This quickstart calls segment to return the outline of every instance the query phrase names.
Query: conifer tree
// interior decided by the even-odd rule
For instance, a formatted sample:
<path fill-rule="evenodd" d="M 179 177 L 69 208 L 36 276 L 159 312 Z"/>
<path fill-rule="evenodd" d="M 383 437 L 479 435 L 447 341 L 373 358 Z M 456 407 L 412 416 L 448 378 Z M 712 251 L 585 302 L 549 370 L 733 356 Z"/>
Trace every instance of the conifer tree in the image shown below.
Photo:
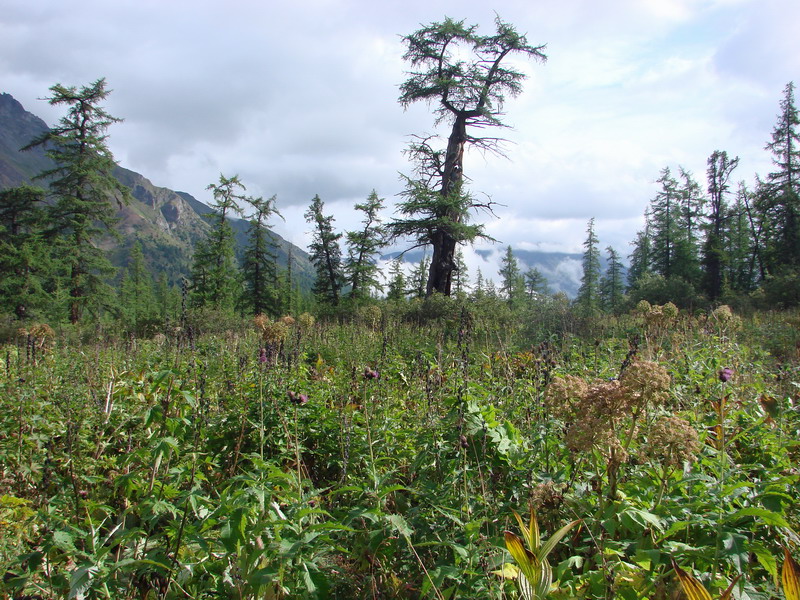
<path fill-rule="evenodd" d="M 524 280 L 517 260 L 513 253 L 511 246 L 508 246 L 505 254 L 501 261 L 501 267 L 498 273 L 502 279 L 500 290 L 503 295 L 512 306 L 518 304 L 524 294 Z"/>
<path fill-rule="evenodd" d="M 576 304 L 587 314 L 593 314 L 599 307 L 599 299 L 600 261 L 597 238 L 594 229 L 594 218 L 591 218 L 587 227 L 587 237 L 583 245 L 584 249 L 582 264 L 583 272 L 581 279 L 581 283 L 576 300 Z"/>
<path fill-rule="evenodd" d="M 153 324 L 157 317 L 154 286 L 152 276 L 145 263 L 141 242 L 137 239 L 130 248 L 128 265 L 124 272 L 119 288 L 119 299 L 118 303 L 123 321 L 130 331 L 139 335 L 143 334 L 147 326 Z"/>
<path fill-rule="evenodd" d="M 777 170 L 768 174 L 767 178 L 759 188 L 757 207 L 763 222 L 763 232 L 765 240 L 765 260 L 767 272 L 774 274 L 781 270 L 791 270 L 800 268 L 800 114 L 795 103 L 793 81 L 785 86 L 777 123 L 772 134 L 772 140 L 765 146 L 773 155 L 772 161 Z"/>
<path fill-rule="evenodd" d="M 542 46 L 533 46 L 509 24 L 496 19 L 496 34 L 480 36 L 475 27 L 448 18 L 440 23 L 433 23 L 403 38 L 407 48 L 404 58 L 413 69 L 401 87 L 400 102 L 404 108 L 419 101 L 433 105 L 438 122 L 446 122 L 451 128 L 445 149 L 434 149 L 429 138 L 410 145 L 408 153 L 415 164 L 416 178 L 408 178 L 404 201 L 398 211 L 405 217 L 392 222 L 393 236 L 414 236 L 417 246 L 432 245 L 433 252 L 425 295 L 437 292 L 450 296 L 455 265 L 455 252 L 458 244 L 483 236 L 482 227 L 466 223 L 472 209 L 481 206 L 464 188 L 464 152 L 469 145 L 492 151 L 497 151 L 497 138 L 475 136 L 475 128 L 504 126 L 500 118 L 506 96 L 517 96 L 521 91 L 525 74 L 507 65 L 509 59 L 515 56 L 545 60 Z"/>
<path fill-rule="evenodd" d="M 412 271 L 409 278 L 411 287 L 408 291 L 409 294 L 417 298 L 423 298 L 426 294 L 426 285 L 430 263 L 427 253 L 425 253 L 419 263 Z"/>
<path fill-rule="evenodd" d="M 676 220 L 676 235 L 674 245 L 674 256 L 672 266 L 672 276 L 681 278 L 695 286 L 699 285 L 701 277 L 700 258 L 699 253 L 701 242 L 701 225 L 705 200 L 699 183 L 695 180 L 690 172 L 681 167 L 679 168 L 678 201 Z"/>
<path fill-rule="evenodd" d="M 109 115 L 99 104 L 109 96 L 105 79 L 100 79 L 89 85 L 78 88 L 56 84 L 50 88 L 52 95 L 47 99 L 51 105 L 66 105 L 67 113 L 54 128 L 48 130 L 28 144 L 23 150 L 41 146 L 56 166 L 39 174 L 37 178 L 49 182 L 49 191 L 54 200 L 49 206 L 47 218 L 49 226 L 46 232 L 52 242 L 52 248 L 64 271 L 69 295 L 68 306 L 69 321 L 79 323 L 86 308 L 98 308 L 110 301 L 111 289 L 105 281 L 114 269 L 97 242 L 101 235 L 110 231 L 115 221 L 115 209 L 110 200 L 127 203 L 129 191 L 113 177 L 113 170 L 116 166 L 113 156 L 106 144 L 106 131 L 109 126 L 122 120 Z"/>
<path fill-rule="evenodd" d="M 635 286 L 637 281 L 646 275 L 652 272 L 652 243 L 650 231 L 650 220 L 649 211 L 645 211 L 645 228 L 637 233 L 636 241 L 632 242 L 633 250 L 629 256 L 630 262 L 630 266 L 628 271 L 627 286 L 629 290 Z"/>
<path fill-rule="evenodd" d="M 730 210 L 725 231 L 725 253 L 728 258 L 727 273 L 726 277 L 732 290 L 736 292 L 751 292 L 754 288 L 756 269 L 755 245 L 748 216 L 747 201 L 748 191 L 744 183 L 740 183 L 735 202 Z"/>
<path fill-rule="evenodd" d="M 211 222 L 211 231 L 208 237 L 196 245 L 192 275 L 192 299 L 195 306 L 208 306 L 218 310 L 232 311 L 240 298 L 240 274 L 235 256 L 235 243 L 233 231 L 229 221 L 230 216 L 243 214 L 239 203 L 244 201 L 244 197 L 240 192 L 247 190 L 237 176 L 227 177 L 220 173 L 219 184 L 210 184 L 206 189 L 212 190 L 214 201 L 210 206 L 214 211 L 207 216 Z"/>
<path fill-rule="evenodd" d="M 405 298 L 406 294 L 406 280 L 402 265 L 402 261 L 398 256 L 391 261 L 389 268 L 389 280 L 387 294 L 387 300 L 401 300 Z"/>
<path fill-rule="evenodd" d="M 460 247 L 456 252 L 454 261 L 455 267 L 453 274 L 453 290 L 457 296 L 466 293 L 469 283 L 469 278 L 468 267 L 465 260 L 463 251 Z"/>
<path fill-rule="evenodd" d="M 32 318 L 47 305 L 51 297 L 47 289 L 51 287 L 53 274 L 49 248 L 43 237 L 45 190 L 27 185 L 0 191 L 0 274 L 0 311 L 14 314 L 19 319 Z"/>
<path fill-rule="evenodd" d="M 602 308 L 607 311 L 616 314 L 620 312 L 624 301 L 623 268 L 618 252 L 609 245 L 606 249 L 607 255 L 607 267 L 603 276 L 600 281 L 599 288 Z"/>
<path fill-rule="evenodd" d="M 529 301 L 539 297 L 549 295 L 551 292 L 547 280 L 544 275 L 540 272 L 538 268 L 531 267 L 524 273 L 525 288 Z"/>
<path fill-rule="evenodd" d="M 667 167 L 662 170 L 658 182 L 662 188 L 651 202 L 650 211 L 651 218 L 650 223 L 651 257 L 650 262 L 654 271 L 667 279 L 675 275 L 676 245 L 680 236 L 679 223 L 679 210 L 680 193 L 678 189 L 678 183 L 671 174 L 670 169 Z"/>
<path fill-rule="evenodd" d="M 333 216 L 325 216 L 323 212 L 324 204 L 318 195 L 315 195 L 309 208 L 305 214 L 305 219 L 314 226 L 313 238 L 309 247 L 310 253 L 310 258 L 316 269 L 316 277 L 313 288 L 314 293 L 318 300 L 324 304 L 335 306 L 339 305 L 343 280 L 341 250 L 339 240 L 343 234 L 333 232 Z"/>
<path fill-rule="evenodd" d="M 708 160 L 707 178 L 708 182 L 709 204 L 706 227 L 706 235 L 703 251 L 703 265 L 705 270 L 704 283 L 704 289 L 709 298 L 713 301 L 718 299 L 721 295 L 723 290 L 723 283 L 728 267 L 729 258 L 726 252 L 725 235 L 726 226 L 725 222 L 729 215 L 726 197 L 729 192 L 729 183 L 732 172 L 738 164 L 739 158 L 730 159 L 725 151 L 715 150 Z"/>
<path fill-rule="evenodd" d="M 268 199 L 247 197 L 243 200 L 254 210 L 249 220 L 248 238 L 249 242 L 244 254 L 243 273 L 245 289 L 243 303 L 250 314 L 255 315 L 263 313 L 278 316 L 280 312 L 280 306 L 277 276 L 277 258 L 273 236 L 269 230 L 270 218 L 275 215 L 282 217 L 275 206 L 278 197 L 274 195 Z"/>
<path fill-rule="evenodd" d="M 346 237 L 346 242 L 348 254 L 344 269 L 345 274 L 350 286 L 350 298 L 356 301 L 362 301 L 370 297 L 372 292 L 381 290 L 382 286 L 379 280 L 380 275 L 376 259 L 380 251 L 386 244 L 386 233 L 381 221 L 380 212 L 384 206 L 384 199 L 378 197 L 377 192 L 373 190 L 365 202 L 356 204 L 354 208 L 364 213 L 361 231 L 347 232 Z"/>

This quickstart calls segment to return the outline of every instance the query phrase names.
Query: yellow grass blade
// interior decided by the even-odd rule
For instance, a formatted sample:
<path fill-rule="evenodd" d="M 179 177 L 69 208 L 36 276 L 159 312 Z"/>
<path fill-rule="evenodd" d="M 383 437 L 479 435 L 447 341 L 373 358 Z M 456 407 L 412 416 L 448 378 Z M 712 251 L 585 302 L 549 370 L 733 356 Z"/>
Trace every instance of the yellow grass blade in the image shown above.
<path fill-rule="evenodd" d="M 539 528 L 535 510 L 532 504 L 530 507 L 529 536 L 529 549 L 534 552 L 538 553 L 541 541 Z"/>
<path fill-rule="evenodd" d="M 796 561 L 791 556 L 787 548 L 784 547 L 784 553 L 785 557 L 782 569 L 782 582 L 783 592 L 786 600 L 800 600 L 800 567 Z"/>
<path fill-rule="evenodd" d="M 672 565 L 680 581 L 688 600 L 712 600 L 710 593 L 692 576 L 679 567 L 672 559 Z"/>

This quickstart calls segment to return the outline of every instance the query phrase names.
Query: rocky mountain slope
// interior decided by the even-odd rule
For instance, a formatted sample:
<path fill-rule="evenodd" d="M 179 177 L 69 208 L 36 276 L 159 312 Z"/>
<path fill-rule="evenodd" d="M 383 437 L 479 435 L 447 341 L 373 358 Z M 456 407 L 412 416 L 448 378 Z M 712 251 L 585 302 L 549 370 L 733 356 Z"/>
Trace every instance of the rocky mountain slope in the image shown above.
<path fill-rule="evenodd" d="M 137 240 L 141 243 L 148 264 L 154 274 L 164 272 L 172 282 L 189 272 L 194 244 L 208 232 L 209 224 L 203 216 L 213 211 L 209 207 L 188 194 L 155 185 L 143 175 L 118 166 L 114 173 L 119 181 L 131 190 L 132 202 L 119 208 L 117 230 L 121 235 L 118 240 L 110 236 L 101 242 L 116 266 L 123 266 L 127 263 L 129 247 Z M 9 94 L 3 92 L 0 96 L 0 190 L 31 182 L 34 176 L 52 165 L 41 148 L 20 153 L 20 149 L 49 128 L 43 120 L 29 112 Z M 309 289 L 313 278 L 313 268 L 305 251 L 294 246 L 273 232 L 280 267 L 285 267 L 291 252 L 295 282 L 303 289 Z M 231 223 L 236 234 L 238 249 L 241 254 L 246 242 L 248 222 L 235 218 Z"/>

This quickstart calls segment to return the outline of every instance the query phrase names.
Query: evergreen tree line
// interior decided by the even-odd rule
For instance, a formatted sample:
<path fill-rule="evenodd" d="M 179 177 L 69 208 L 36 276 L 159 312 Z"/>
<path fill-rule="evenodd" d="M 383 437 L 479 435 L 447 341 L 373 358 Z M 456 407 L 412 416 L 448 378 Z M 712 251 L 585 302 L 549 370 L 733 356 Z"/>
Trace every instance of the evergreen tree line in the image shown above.
<path fill-rule="evenodd" d="M 323 201 L 316 195 L 304 215 L 314 234 L 308 250 L 316 271 L 312 300 L 303 296 L 293 280 L 291 255 L 286 270 L 277 267 L 275 241 L 269 230 L 272 217 L 280 217 L 274 196 L 268 199 L 250 197 L 238 176 L 221 177 L 207 188 L 213 196 L 209 235 L 196 245 L 191 273 L 181 286 L 171 285 L 162 274 L 156 281 L 147 267 L 140 241 L 132 243 L 127 267 L 117 274 L 99 244 L 101 236 L 114 235 L 115 203 L 127 203 L 130 192 L 111 175 L 115 164 L 106 142 L 106 129 L 118 120 L 99 106 L 109 93 L 103 78 L 83 88 L 52 86 L 50 104 L 67 106 L 67 116 L 24 148 L 43 147 L 55 166 L 35 178 L 48 187 L 23 186 L 0 191 L 0 310 L 21 320 L 34 318 L 78 323 L 88 315 L 96 319 L 109 315 L 122 321 L 131 332 L 182 319 L 189 310 L 211 310 L 230 315 L 283 314 L 324 307 L 346 309 L 385 296 L 392 301 L 431 295 L 431 278 L 440 267 L 427 255 L 407 274 L 399 257 L 390 263 L 385 286 L 376 258 L 391 241 L 417 232 L 417 247 L 429 248 L 440 219 L 427 219 L 425 211 L 415 213 L 405 201 L 402 214 L 422 214 L 418 221 L 398 219 L 384 225 L 380 214 L 385 204 L 375 191 L 354 207 L 364 215 L 360 229 L 336 233 L 332 216 L 325 214 Z M 663 168 L 657 181 L 659 189 L 645 212 L 645 224 L 633 242 L 626 276 L 619 252 L 607 246 L 606 272 L 601 272 L 599 242 L 590 219 L 584 244 L 582 284 L 574 304 L 584 313 L 619 312 L 641 299 L 685 306 L 747 298 L 777 307 L 800 304 L 800 122 L 792 82 L 784 88 L 778 120 L 766 149 L 772 154 L 774 169 L 751 188 L 744 183 L 732 184 L 739 159 L 717 149 L 708 159 L 705 183 L 701 184 L 686 169 Z M 546 280 L 535 267 L 523 271 L 509 246 L 502 260 L 499 287 L 479 273 L 472 287 L 463 256 L 458 247 L 448 265 L 448 292 L 460 296 L 501 298 L 514 307 L 551 295 Z M 249 213 L 248 245 L 240 262 L 236 257 L 234 236 L 229 219 Z"/>
<path fill-rule="evenodd" d="M 646 210 L 644 227 L 633 240 L 627 279 L 623 279 L 619 254 L 612 248 L 607 248 L 607 271 L 601 275 L 597 237 L 594 232 L 594 219 L 590 220 L 584 245 L 582 281 L 576 304 L 585 314 L 600 311 L 618 312 L 643 299 L 656 303 L 672 302 L 682 307 L 719 302 L 758 305 L 775 308 L 800 305 L 800 122 L 794 96 L 794 83 L 788 83 L 784 90 L 777 122 L 765 149 L 771 153 L 774 170 L 764 178 L 757 176 L 752 190 L 742 181 L 734 188 L 734 174 L 740 159 L 718 149 L 708 157 L 705 186 L 682 167 L 675 174 L 669 167 L 663 168 L 657 181 L 659 189 Z"/>

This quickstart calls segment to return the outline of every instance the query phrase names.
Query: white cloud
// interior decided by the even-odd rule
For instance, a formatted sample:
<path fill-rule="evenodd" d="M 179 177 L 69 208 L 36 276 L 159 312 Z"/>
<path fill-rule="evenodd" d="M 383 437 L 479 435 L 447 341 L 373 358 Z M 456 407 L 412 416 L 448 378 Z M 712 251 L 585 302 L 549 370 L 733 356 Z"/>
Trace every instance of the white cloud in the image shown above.
<path fill-rule="evenodd" d="M 0 82 L 29 110 L 54 124 L 61 110 L 38 100 L 54 82 L 80 85 L 105 75 L 112 90 L 108 110 L 126 121 L 109 129 L 111 147 L 124 166 L 137 170 L 155 182 L 206 199 L 205 187 L 222 173 L 239 173 L 251 193 L 277 197 L 287 223 L 279 223 L 279 233 L 302 245 L 306 237 L 302 214 L 315 193 L 321 195 L 343 229 L 357 219 L 352 207 L 374 188 L 391 202 L 401 187 L 397 173 L 410 171 L 401 151 L 409 135 L 434 131 L 430 109 L 420 105 L 403 111 L 396 101 L 404 69 L 401 35 L 446 15 L 478 23 L 488 32 L 495 15 L 491 8 L 475 1 L 368 3 L 357 0 L 313 0 L 295 4 L 238 0 L 222 4 L 208 0 L 38 1 L 8 0 L 0 27 Z M 507 0 L 499 13 L 537 44 L 547 43 L 548 63 L 515 62 L 529 76 L 522 95 L 506 104 L 508 159 L 469 153 L 465 170 L 475 190 L 506 206 L 498 210 L 499 220 L 484 218 L 488 232 L 509 245 L 579 252 L 589 217 L 595 217 L 601 246 L 612 245 L 626 255 L 662 167 L 684 165 L 702 182 L 706 158 L 718 147 L 742 158 L 736 178 L 749 180 L 771 167 L 763 148 L 774 122 L 782 87 L 800 73 L 799 1 L 793 0 L 541 0 Z M 491 260 L 473 254 L 471 260 L 489 270 L 497 266 L 494 253 Z"/>

